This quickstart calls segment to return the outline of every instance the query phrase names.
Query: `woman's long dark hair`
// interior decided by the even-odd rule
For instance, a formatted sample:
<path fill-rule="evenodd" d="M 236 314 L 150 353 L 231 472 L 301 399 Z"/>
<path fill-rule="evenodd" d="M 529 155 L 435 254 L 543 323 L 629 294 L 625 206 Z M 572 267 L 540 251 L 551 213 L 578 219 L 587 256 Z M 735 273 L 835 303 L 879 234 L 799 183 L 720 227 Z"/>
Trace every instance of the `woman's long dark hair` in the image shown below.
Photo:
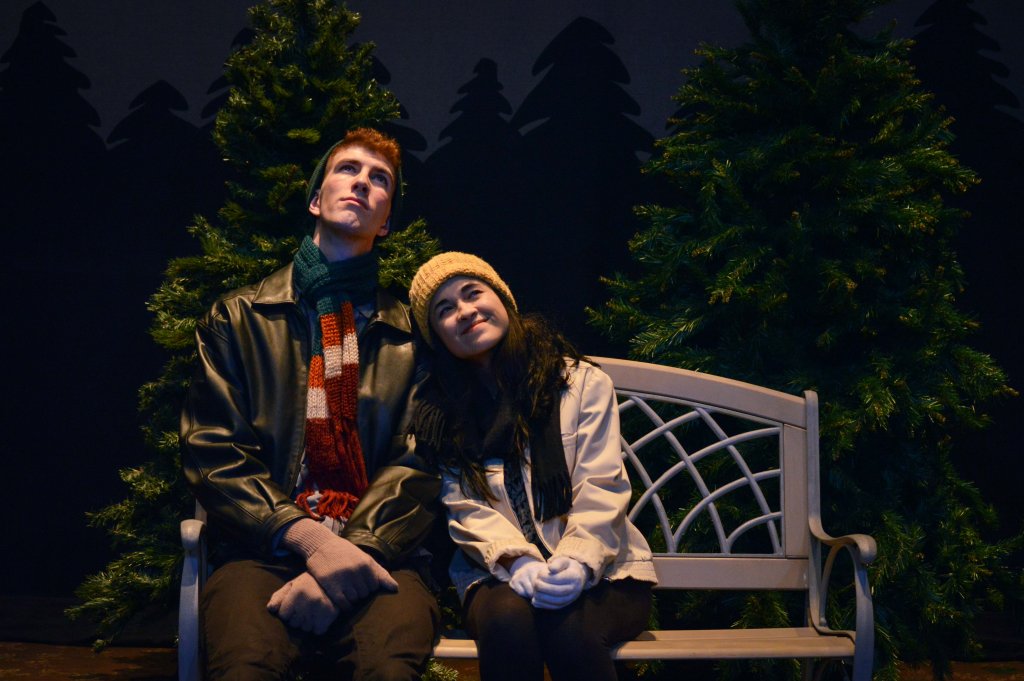
<path fill-rule="evenodd" d="M 513 455 L 522 459 L 531 436 L 543 429 L 553 409 L 558 409 L 562 391 L 567 385 L 566 364 L 576 365 L 583 357 L 567 338 L 540 316 L 533 314 L 521 316 L 506 305 L 509 318 L 509 329 L 505 337 L 494 349 L 491 359 L 491 369 L 497 385 L 497 395 L 509 397 L 513 420 Z M 433 354 L 431 384 L 426 392 L 436 396 L 433 407 L 442 413 L 444 428 L 444 446 L 428 446 L 425 453 L 437 466 L 459 472 L 463 495 L 479 499 L 494 499 L 487 484 L 483 462 L 466 448 L 466 434 L 477 427 L 476 410 L 481 383 L 471 365 L 454 357 L 435 336 Z"/>

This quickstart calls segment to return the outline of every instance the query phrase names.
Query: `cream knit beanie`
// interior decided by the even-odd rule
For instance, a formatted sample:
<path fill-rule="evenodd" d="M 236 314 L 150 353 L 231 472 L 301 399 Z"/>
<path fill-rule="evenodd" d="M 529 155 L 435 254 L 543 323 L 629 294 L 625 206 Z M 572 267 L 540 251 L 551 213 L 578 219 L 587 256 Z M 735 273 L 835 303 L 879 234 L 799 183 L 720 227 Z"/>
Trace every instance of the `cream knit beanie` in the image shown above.
<path fill-rule="evenodd" d="M 490 264 L 475 255 L 453 251 L 438 254 L 420 267 L 413 280 L 409 292 L 411 305 L 416 322 L 425 340 L 432 346 L 432 335 L 428 319 L 430 301 L 436 292 L 446 281 L 456 276 L 466 276 L 476 278 L 488 284 L 502 299 L 506 306 L 516 313 L 518 309 L 515 300 L 510 290 Z"/>

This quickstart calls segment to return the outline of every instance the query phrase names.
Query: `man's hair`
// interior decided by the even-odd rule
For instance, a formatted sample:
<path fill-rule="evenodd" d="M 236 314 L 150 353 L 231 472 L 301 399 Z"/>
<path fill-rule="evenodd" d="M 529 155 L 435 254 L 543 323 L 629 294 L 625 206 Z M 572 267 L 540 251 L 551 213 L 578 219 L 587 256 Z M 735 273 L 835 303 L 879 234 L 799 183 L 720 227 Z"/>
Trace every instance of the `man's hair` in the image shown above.
<path fill-rule="evenodd" d="M 380 155 L 391 165 L 397 178 L 401 169 L 401 150 L 395 139 L 375 129 L 362 127 L 350 130 L 343 139 L 334 145 L 327 158 L 332 157 L 338 150 L 354 146 L 360 146 Z"/>
<path fill-rule="evenodd" d="M 337 150 L 354 146 L 361 146 L 379 155 L 391 165 L 395 177 L 391 193 L 391 214 L 389 218 L 393 230 L 400 214 L 403 200 L 403 183 L 401 169 L 401 153 L 399 145 L 395 139 L 377 130 L 363 127 L 350 130 L 344 137 L 327 150 L 313 171 L 307 186 L 306 205 L 308 206 L 320 189 L 329 164 Z"/>

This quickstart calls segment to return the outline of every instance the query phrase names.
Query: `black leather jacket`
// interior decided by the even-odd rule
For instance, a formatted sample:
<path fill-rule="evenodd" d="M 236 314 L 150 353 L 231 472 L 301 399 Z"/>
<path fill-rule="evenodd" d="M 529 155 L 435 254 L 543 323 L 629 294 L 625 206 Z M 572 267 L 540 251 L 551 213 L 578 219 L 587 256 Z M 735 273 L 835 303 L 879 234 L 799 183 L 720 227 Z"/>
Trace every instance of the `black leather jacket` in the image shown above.
<path fill-rule="evenodd" d="M 306 393 L 311 342 L 308 313 L 294 288 L 290 264 L 256 284 L 233 291 L 217 301 L 196 329 L 199 366 L 181 416 L 182 461 L 187 485 L 208 512 L 213 525 L 225 532 L 242 551 L 265 557 L 273 555 L 275 536 L 285 524 L 307 515 L 292 500 L 304 448 Z M 439 478 L 415 455 L 414 439 L 403 434 L 416 372 L 409 309 L 386 292 L 378 288 L 376 312 L 359 334 L 360 376 L 358 426 L 370 484 L 345 529 L 344 536 L 367 551 L 388 568 L 410 556 L 429 531 L 438 510 Z"/>

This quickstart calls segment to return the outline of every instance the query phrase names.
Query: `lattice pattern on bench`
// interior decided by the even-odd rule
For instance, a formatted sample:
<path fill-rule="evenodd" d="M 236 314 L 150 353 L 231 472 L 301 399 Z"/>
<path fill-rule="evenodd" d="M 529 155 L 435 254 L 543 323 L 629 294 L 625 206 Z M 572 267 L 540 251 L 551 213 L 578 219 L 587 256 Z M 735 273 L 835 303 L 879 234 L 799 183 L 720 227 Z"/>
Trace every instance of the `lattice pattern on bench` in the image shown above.
<path fill-rule="evenodd" d="M 783 557 L 780 487 L 781 424 L 732 414 L 696 403 L 619 389 L 623 450 L 634 485 L 640 493 L 628 515 L 651 539 L 665 542 L 652 548 L 665 553 L 710 554 L 759 554 Z M 728 521 L 719 510 L 722 505 L 728 506 Z M 649 527 L 653 524 L 661 532 L 652 537 Z"/>

